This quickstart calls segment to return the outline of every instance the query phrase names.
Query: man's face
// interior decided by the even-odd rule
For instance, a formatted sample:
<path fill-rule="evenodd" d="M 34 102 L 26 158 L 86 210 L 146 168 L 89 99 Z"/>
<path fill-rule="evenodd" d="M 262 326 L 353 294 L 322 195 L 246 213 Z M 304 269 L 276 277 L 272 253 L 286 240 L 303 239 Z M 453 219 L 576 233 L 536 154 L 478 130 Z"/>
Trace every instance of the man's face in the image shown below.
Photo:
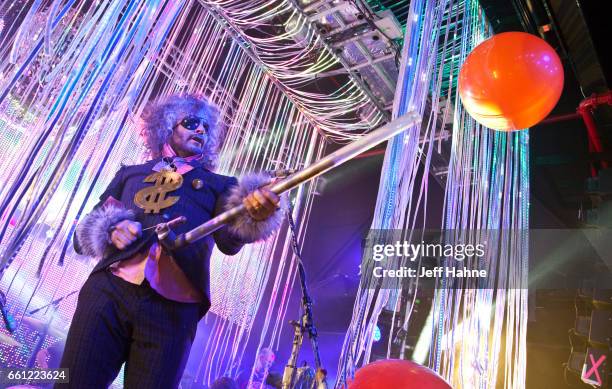
<path fill-rule="evenodd" d="M 205 118 L 194 116 L 186 116 L 180 120 L 174 128 L 171 136 L 168 141 L 168 142 L 179 157 L 187 157 L 204 153 L 204 147 L 208 140 L 208 125 Z"/>

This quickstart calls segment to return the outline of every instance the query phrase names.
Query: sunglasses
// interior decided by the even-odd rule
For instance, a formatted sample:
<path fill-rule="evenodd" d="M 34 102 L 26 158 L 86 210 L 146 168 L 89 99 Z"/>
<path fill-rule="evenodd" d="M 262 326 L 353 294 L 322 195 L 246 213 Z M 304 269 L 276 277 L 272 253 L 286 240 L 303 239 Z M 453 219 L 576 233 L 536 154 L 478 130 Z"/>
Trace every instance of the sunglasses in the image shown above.
<path fill-rule="evenodd" d="M 183 118 L 175 127 L 179 125 L 179 124 L 185 128 L 191 131 L 195 131 L 200 125 L 201 124 L 203 129 L 206 134 L 209 130 L 209 124 L 208 124 L 206 119 L 198 117 L 193 116 L 190 116 Z"/>

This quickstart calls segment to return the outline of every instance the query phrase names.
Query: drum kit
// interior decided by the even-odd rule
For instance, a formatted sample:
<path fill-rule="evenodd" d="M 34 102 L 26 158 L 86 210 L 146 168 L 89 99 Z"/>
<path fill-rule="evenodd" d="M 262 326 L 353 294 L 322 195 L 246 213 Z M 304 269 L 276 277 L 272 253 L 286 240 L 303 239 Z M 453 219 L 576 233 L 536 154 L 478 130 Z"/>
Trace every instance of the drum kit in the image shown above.
<path fill-rule="evenodd" d="M 46 332 L 47 335 L 60 339 L 65 339 L 67 335 L 67 329 L 53 325 L 49 325 L 49 319 L 43 319 L 32 316 L 24 316 L 21 321 L 21 324 L 26 326 L 30 329 L 38 332 L 41 334 Z M 21 347 L 23 344 L 10 335 L 0 331 L 0 344 L 4 346 L 13 347 Z"/>

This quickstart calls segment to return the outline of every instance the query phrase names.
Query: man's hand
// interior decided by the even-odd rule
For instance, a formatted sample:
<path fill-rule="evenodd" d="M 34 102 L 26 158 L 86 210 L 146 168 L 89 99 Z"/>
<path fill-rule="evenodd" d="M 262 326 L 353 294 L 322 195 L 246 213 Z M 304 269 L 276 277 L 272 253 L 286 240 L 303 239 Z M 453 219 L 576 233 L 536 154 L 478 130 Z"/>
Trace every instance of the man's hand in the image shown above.
<path fill-rule="evenodd" d="M 115 225 L 111 233 L 111 241 L 116 248 L 120 250 L 123 250 L 139 238 L 142 234 L 142 228 L 141 223 L 135 221 L 127 220 L 123 220 Z"/>
<path fill-rule="evenodd" d="M 274 193 L 265 188 L 260 188 L 249 194 L 243 201 L 249 215 L 256 221 L 263 221 L 272 215 L 278 209 L 280 201 L 280 197 Z"/>

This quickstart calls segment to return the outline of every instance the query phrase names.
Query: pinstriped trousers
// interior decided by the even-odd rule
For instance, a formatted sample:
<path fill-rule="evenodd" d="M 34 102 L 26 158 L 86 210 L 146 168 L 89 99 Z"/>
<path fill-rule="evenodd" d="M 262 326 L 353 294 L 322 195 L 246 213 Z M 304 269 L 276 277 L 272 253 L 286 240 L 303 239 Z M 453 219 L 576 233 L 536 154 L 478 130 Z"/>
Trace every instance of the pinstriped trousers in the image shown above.
<path fill-rule="evenodd" d="M 80 291 L 77 306 L 68 335 L 65 349 L 60 367 L 69 369 L 69 384 L 56 384 L 55 388 L 97 389 L 108 388 L 117 375 L 122 365 L 125 361 L 124 388 L 168 389 L 177 387 L 183 372 L 195 334 L 199 317 L 199 305 L 194 303 L 181 303 L 166 299 L 153 290 L 146 280 L 140 285 L 130 283 L 114 275 L 105 269 L 91 274 Z"/>

